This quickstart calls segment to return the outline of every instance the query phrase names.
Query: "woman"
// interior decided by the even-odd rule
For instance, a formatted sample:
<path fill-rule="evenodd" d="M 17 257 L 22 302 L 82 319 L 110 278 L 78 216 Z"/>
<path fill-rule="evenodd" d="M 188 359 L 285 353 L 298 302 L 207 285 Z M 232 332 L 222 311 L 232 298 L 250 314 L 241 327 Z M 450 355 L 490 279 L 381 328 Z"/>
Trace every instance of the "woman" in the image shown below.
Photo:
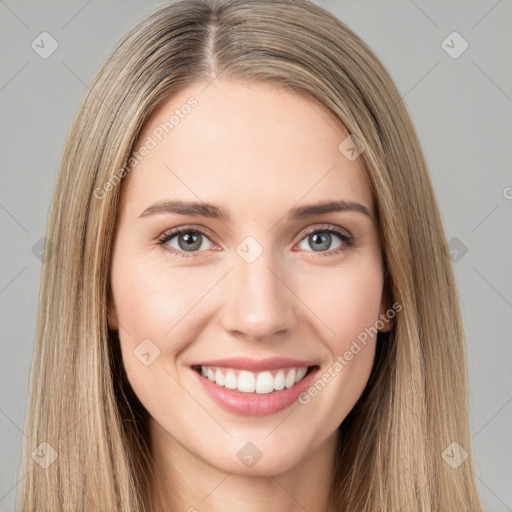
<path fill-rule="evenodd" d="M 393 511 L 482 510 L 472 472 L 464 341 L 456 290 L 440 215 L 418 139 L 399 94 L 379 60 L 359 38 L 331 14 L 308 1 L 183 0 L 162 7 L 132 30 L 104 63 L 80 106 L 69 137 L 55 188 L 47 236 L 53 248 L 43 270 L 28 433 L 37 443 L 26 444 L 21 510 L 268 510 L 349 511 Z"/>

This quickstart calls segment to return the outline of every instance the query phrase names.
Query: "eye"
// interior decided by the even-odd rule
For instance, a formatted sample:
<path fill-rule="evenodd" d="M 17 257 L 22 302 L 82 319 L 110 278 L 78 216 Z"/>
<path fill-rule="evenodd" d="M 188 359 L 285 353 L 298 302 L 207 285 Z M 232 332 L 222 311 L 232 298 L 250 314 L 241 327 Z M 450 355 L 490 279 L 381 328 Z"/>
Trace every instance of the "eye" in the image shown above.
<path fill-rule="evenodd" d="M 211 245 L 214 245 L 209 239 L 206 231 L 195 227 L 194 229 L 185 227 L 186 228 L 178 228 L 165 232 L 158 240 L 158 244 L 160 245 L 166 250 L 171 252 L 179 257 L 187 258 L 198 256 L 197 251 L 208 249 L 208 243 L 205 243 L 206 239 Z"/>
<path fill-rule="evenodd" d="M 304 249 L 303 244 L 308 244 L 313 248 L 313 252 L 320 253 L 321 256 L 330 256 L 338 254 L 354 245 L 354 237 L 338 228 L 333 226 L 321 227 L 323 228 L 315 227 L 310 229 L 305 232 L 305 237 L 300 241 L 299 248 Z M 341 241 L 334 247 L 332 247 L 333 239 L 333 235 Z M 333 250 L 326 251 L 331 248 Z"/>
<path fill-rule="evenodd" d="M 164 250 L 168 251 L 181 258 L 197 257 L 201 251 L 217 247 L 211 242 L 209 233 L 205 230 L 201 228 L 182 227 L 167 231 L 158 238 L 158 245 L 162 246 Z M 302 244 L 306 243 L 313 247 L 313 251 L 305 251 L 317 253 L 320 256 L 332 256 L 341 253 L 354 245 L 354 237 L 335 226 L 327 226 L 323 227 L 315 227 L 310 229 L 305 232 L 302 239 L 299 244 L 299 249 L 304 250 Z M 333 236 L 339 240 L 338 244 L 333 248 Z"/>

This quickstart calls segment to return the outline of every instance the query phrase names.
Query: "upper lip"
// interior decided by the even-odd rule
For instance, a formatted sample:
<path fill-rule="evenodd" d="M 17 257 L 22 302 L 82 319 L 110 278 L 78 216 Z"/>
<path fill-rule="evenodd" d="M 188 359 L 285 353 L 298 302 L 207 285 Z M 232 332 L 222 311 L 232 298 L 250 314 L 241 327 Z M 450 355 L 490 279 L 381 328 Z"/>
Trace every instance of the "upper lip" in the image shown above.
<path fill-rule="evenodd" d="M 234 358 L 229 358 L 203 361 L 196 363 L 190 366 L 198 366 L 221 367 L 252 371 L 255 372 L 270 370 L 282 368 L 316 366 L 317 363 L 310 361 L 289 358 L 281 357 L 275 357 L 257 360 L 244 357 L 236 357 Z"/>

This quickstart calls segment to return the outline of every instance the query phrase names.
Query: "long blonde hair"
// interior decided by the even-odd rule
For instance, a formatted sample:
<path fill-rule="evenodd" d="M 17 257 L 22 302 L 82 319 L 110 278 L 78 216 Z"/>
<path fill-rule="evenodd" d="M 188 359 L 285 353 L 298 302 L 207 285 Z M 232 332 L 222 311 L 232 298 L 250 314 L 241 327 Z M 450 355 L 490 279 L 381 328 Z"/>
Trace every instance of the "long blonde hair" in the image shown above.
<path fill-rule="evenodd" d="M 339 428 L 337 463 L 333 473 L 332 498 L 336 511 L 482 511 L 474 479 L 469 430 L 469 410 L 465 346 L 458 299 L 442 221 L 420 145 L 400 94 L 380 61 L 362 40 L 332 14 L 307 0 L 180 0 L 159 8 L 127 34 L 101 67 L 79 107 L 68 138 L 58 174 L 47 227 L 49 250 L 43 262 L 29 406 L 27 418 L 19 507 L 22 511 L 149 510 L 151 448 L 147 428 L 148 414 L 130 388 L 122 365 L 117 334 L 107 327 L 107 306 L 110 295 L 111 248 L 121 182 L 104 189 L 126 166 L 142 127 L 155 108 L 171 95 L 193 84 L 207 83 L 216 78 L 267 82 L 313 97 L 330 110 L 366 146 L 361 158 L 374 196 L 387 275 L 387 291 L 402 307 L 391 332 L 380 336 L 374 367 L 364 394 Z M 457 468 L 444 461 L 442 453 L 454 441 L 469 455 Z"/>

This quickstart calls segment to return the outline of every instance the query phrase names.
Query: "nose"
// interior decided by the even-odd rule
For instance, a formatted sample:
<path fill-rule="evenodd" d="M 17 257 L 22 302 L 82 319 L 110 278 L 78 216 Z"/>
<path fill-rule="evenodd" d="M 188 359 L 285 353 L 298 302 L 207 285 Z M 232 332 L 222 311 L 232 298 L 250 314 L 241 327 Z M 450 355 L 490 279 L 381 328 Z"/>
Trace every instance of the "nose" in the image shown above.
<path fill-rule="evenodd" d="M 258 341 L 267 341 L 273 339 L 277 334 L 283 335 L 294 328 L 297 322 L 296 299 L 292 291 L 293 287 L 291 279 L 282 265 L 277 270 L 270 251 L 265 251 L 253 262 L 249 263 L 240 258 L 236 258 L 233 270 L 229 272 L 222 319 L 223 328 L 232 335 L 241 338 L 246 338 Z"/>

